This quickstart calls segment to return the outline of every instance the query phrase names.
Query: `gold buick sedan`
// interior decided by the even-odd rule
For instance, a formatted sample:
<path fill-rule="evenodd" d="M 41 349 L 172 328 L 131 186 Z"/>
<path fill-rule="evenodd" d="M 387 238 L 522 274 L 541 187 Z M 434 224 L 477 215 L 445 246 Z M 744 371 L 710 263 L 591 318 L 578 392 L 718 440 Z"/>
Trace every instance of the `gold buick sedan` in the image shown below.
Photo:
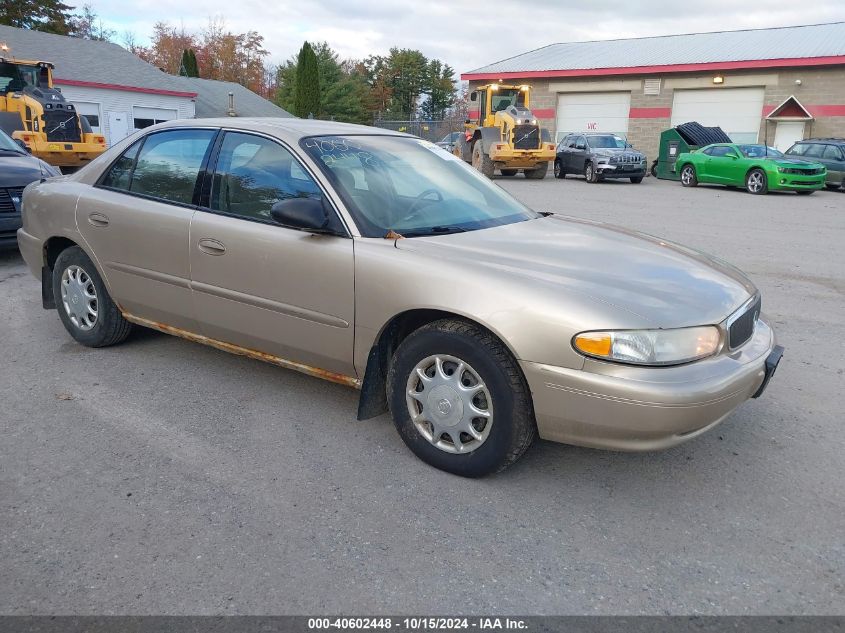
<path fill-rule="evenodd" d="M 761 295 L 739 270 L 706 254 L 632 231 L 585 220 L 532 211 L 448 152 L 419 138 L 367 127 L 300 119 L 181 120 L 157 125 L 119 143 L 76 174 L 35 183 L 25 189 L 19 247 L 31 271 L 41 279 L 44 308 L 55 308 L 68 333 L 83 346 L 100 347 L 121 343 L 135 326 L 151 328 L 360 389 L 359 420 L 390 411 L 401 438 L 418 457 L 436 468 L 474 478 L 504 469 L 520 457 L 536 437 L 583 446 L 617 450 L 650 450 L 674 446 L 717 425 L 745 400 L 761 395 L 784 352 L 761 315 Z"/>

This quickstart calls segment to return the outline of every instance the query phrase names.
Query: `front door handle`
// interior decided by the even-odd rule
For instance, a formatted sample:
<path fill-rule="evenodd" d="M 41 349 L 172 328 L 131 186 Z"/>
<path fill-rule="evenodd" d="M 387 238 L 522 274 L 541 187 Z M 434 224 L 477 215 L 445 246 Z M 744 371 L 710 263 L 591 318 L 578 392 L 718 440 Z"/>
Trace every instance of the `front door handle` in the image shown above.
<path fill-rule="evenodd" d="M 99 227 L 106 227 L 109 223 L 109 218 L 105 214 L 97 212 L 93 212 L 88 215 L 88 221 L 92 226 Z"/>
<path fill-rule="evenodd" d="M 215 239 L 207 238 L 203 238 L 198 241 L 198 248 L 203 252 L 210 255 L 218 256 L 223 255 L 226 251 L 224 244 Z"/>

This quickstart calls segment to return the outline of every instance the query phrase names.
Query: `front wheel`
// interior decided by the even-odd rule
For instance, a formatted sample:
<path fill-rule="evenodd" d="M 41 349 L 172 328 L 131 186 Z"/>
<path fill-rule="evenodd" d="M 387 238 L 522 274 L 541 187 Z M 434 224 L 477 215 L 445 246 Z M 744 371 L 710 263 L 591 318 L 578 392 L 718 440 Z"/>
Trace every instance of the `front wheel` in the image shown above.
<path fill-rule="evenodd" d="M 503 470 L 520 458 L 534 440 L 536 431 L 530 392 L 519 367 L 512 355 L 492 334 L 471 323 L 448 319 L 434 322 L 415 331 L 402 342 L 393 357 L 387 379 L 390 408 L 395 426 L 406 445 L 423 461 L 442 470 L 465 477 L 478 477 Z"/>
<path fill-rule="evenodd" d="M 592 162 L 588 162 L 585 167 L 585 177 L 587 182 L 592 183 L 597 183 L 599 180 L 599 176 L 597 170 Z"/>
<path fill-rule="evenodd" d="M 75 246 L 66 249 L 59 255 L 53 269 L 53 291 L 59 316 L 66 329 L 77 342 L 89 347 L 104 347 L 122 342 L 131 331 L 131 323 L 125 320 L 117 306 L 108 294 L 104 283 L 91 260 L 81 248 Z"/>
<path fill-rule="evenodd" d="M 493 161 L 487 153 L 483 150 L 482 143 L 479 139 L 473 146 L 472 159 L 472 163 L 473 167 L 487 177 L 491 179 L 494 177 L 495 166 Z"/>
<path fill-rule="evenodd" d="M 630 178 L 630 182 L 634 184 L 639 184 L 643 181 L 643 177 L 639 176 L 641 177 L 632 177 Z"/>
<path fill-rule="evenodd" d="M 749 193 L 756 195 L 762 195 L 767 193 L 768 189 L 768 185 L 766 173 L 760 169 L 753 169 L 747 174 L 746 181 L 746 188 Z"/>
<path fill-rule="evenodd" d="M 795 192 L 799 195 L 803 195 L 805 196 L 810 195 L 814 193 L 814 190 L 800 190 L 802 191 L 797 191 Z"/>
<path fill-rule="evenodd" d="M 680 179 L 683 186 L 688 187 L 694 187 L 698 185 L 698 181 L 696 171 L 693 165 L 685 165 L 681 171 Z"/>
<path fill-rule="evenodd" d="M 650 168 L 650 172 L 652 177 L 657 177 L 657 172 L 658 162 L 656 159 L 652 164 Z"/>
<path fill-rule="evenodd" d="M 566 173 L 564 168 L 560 160 L 555 160 L 554 162 L 553 171 L 554 177 L 560 179 L 565 179 Z"/>

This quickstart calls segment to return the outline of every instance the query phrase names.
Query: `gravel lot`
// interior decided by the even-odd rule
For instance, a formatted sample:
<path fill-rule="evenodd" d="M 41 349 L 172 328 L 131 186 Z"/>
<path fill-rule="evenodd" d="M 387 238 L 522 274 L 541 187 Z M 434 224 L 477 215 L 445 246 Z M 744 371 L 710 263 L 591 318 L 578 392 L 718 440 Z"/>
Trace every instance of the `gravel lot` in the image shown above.
<path fill-rule="evenodd" d="M 41 310 L 39 283 L 29 275 L 16 251 L 0 253 L 0 314 L 5 315 L 0 386 L 0 614 L 265 614 L 376 613 L 643 614 L 844 614 L 845 605 L 845 494 L 843 412 L 845 408 L 845 193 L 821 192 L 803 199 L 789 193 L 759 197 L 721 188 L 690 189 L 648 178 L 640 186 L 614 182 L 591 185 L 579 179 L 528 181 L 521 178 L 497 181 L 533 207 L 622 224 L 712 252 L 742 267 L 762 289 L 766 311 L 787 353 L 765 397 L 745 404 L 716 431 L 662 454 L 618 454 L 540 442 L 509 472 L 479 481 L 463 480 L 427 467 L 405 449 L 387 416 L 356 423 L 356 391 L 149 331 L 138 331 L 124 346 L 92 351 L 71 341 L 55 313 Z"/>

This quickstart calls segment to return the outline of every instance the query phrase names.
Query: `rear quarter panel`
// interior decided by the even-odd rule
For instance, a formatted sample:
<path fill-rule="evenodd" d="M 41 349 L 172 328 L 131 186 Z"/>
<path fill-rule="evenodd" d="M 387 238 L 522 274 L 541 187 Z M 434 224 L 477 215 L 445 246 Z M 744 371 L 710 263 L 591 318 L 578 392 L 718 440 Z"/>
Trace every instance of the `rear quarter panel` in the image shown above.
<path fill-rule="evenodd" d="M 33 274 L 40 277 L 41 268 L 44 264 L 43 245 L 52 237 L 64 237 L 81 246 L 91 256 L 90 251 L 83 242 L 77 228 L 75 213 L 79 197 L 88 187 L 76 182 L 62 178 L 58 178 L 39 183 L 34 183 L 25 190 L 23 200 L 22 226 L 25 232 L 39 241 L 42 246 L 42 256 L 36 260 L 26 262 Z"/>

